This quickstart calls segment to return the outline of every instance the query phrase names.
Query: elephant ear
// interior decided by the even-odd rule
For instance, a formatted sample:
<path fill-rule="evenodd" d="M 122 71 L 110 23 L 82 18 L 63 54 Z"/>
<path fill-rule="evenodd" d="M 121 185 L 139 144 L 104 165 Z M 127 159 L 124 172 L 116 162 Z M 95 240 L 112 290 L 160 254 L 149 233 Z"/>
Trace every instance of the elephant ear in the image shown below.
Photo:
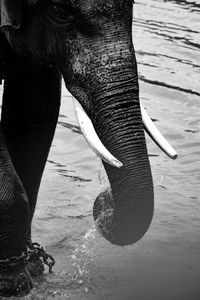
<path fill-rule="evenodd" d="M 19 29 L 21 24 L 22 3 L 22 0 L 0 0 L 1 10 L 1 23 L 0 28 L 3 30 L 8 31 L 12 29 Z"/>

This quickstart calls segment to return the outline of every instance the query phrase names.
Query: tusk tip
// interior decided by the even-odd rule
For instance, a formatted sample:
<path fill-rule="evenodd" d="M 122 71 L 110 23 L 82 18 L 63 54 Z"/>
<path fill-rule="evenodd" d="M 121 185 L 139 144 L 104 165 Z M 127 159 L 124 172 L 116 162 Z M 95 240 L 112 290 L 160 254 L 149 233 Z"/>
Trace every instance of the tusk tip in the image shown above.
<path fill-rule="evenodd" d="M 174 161 L 178 156 L 178 154 L 176 153 L 172 155 L 171 156 L 171 157 Z"/>
<path fill-rule="evenodd" d="M 124 165 L 118 160 L 113 160 L 113 166 L 118 167 L 116 168 L 120 168 Z"/>
<path fill-rule="evenodd" d="M 170 148 L 168 152 L 165 153 L 172 159 L 175 160 L 176 159 L 178 155 L 176 151 L 170 146 L 171 150 Z"/>

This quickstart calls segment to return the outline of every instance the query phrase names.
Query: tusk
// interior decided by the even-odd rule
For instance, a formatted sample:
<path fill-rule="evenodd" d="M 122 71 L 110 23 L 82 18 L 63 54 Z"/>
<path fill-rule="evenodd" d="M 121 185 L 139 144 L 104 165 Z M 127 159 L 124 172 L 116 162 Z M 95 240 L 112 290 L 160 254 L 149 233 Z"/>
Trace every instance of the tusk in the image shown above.
<path fill-rule="evenodd" d="M 73 97 L 75 111 L 78 122 L 81 130 L 87 142 L 94 152 L 103 160 L 109 164 L 115 167 L 119 168 L 123 166 L 123 164 L 112 155 L 101 142 L 96 132 L 90 119 L 83 108 L 77 100 Z"/>
<path fill-rule="evenodd" d="M 142 118 L 144 127 L 146 131 L 156 144 L 160 147 L 162 151 L 166 153 L 170 158 L 175 159 L 177 158 L 177 153 L 174 149 L 167 141 L 159 131 L 148 115 L 142 104 L 140 103 Z"/>

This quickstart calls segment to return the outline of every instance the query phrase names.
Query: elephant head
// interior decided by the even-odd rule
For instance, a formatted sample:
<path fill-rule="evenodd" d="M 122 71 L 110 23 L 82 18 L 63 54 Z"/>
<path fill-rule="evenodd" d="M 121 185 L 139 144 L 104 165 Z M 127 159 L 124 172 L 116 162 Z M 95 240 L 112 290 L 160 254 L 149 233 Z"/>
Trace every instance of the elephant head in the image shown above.
<path fill-rule="evenodd" d="M 42 63 L 56 65 L 64 78 L 66 87 L 79 102 L 89 117 L 101 142 L 107 149 L 105 153 L 103 148 L 101 157 L 105 159 L 104 166 L 110 182 L 110 189 L 100 194 L 95 201 L 93 212 L 98 227 L 103 235 L 114 244 L 125 245 L 133 243 L 142 237 L 147 230 L 151 222 L 153 214 L 153 185 L 143 126 L 143 119 L 151 135 L 155 136 L 155 129 L 147 117 L 143 108 L 141 113 L 139 98 L 139 91 L 137 66 L 132 38 L 132 0 L 23 0 L 19 1 L 11 0 L 1 0 L 1 27 L 14 50 L 22 56 L 29 56 Z M 86 128 L 83 126 L 92 147 L 96 149 L 94 142 L 94 137 L 89 134 L 86 122 Z M 161 148 L 166 148 L 165 141 L 157 141 Z M 100 147 L 97 141 L 97 152 L 101 152 Z"/>

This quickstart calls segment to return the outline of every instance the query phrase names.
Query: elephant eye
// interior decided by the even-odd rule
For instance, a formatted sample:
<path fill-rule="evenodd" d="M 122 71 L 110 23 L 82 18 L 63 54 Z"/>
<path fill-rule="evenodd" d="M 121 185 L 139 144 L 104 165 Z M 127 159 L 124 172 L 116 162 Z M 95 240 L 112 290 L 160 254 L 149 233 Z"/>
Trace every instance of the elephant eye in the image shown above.
<path fill-rule="evenodd" d="M 62 24 L 66 22 L 67 23 L 73 19 L 73 8 L 72 4 L 70 0 L 51 0 L 51 4 L 53 11 L 52 10 L 52 15 L 53 19 L 57 21 L 57 23 L 58 23 Z"/>
<path fill-rule="evenodd" d="M 56 10 L 62 12 L 66 11 L 67 10 L 72 10 L 73 6 L 72 8 L 72 2 L 69 0 L 51 0 L 51 3 L 55 9 Z"/>

